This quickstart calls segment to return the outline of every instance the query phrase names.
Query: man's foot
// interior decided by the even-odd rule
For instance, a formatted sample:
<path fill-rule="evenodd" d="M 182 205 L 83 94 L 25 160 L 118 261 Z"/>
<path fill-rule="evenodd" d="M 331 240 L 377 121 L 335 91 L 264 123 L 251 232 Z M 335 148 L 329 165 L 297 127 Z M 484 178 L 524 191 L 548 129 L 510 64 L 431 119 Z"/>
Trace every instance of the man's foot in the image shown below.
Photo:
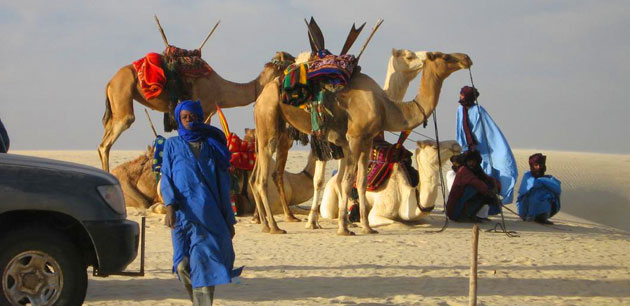
<path fill-rule="evenodd" d="M 540 224 L 547 225 L 551 225 L 555 224 L 553 222 L 548 220 L 549 219 L 536 219 L 535 222 Z"/>

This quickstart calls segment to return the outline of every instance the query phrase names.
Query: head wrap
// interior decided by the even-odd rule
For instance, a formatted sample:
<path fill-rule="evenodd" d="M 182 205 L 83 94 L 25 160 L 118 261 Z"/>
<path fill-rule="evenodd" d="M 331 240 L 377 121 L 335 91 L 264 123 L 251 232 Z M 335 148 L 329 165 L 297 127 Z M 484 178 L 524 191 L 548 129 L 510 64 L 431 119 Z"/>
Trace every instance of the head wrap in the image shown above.
<path fill-rule="evenodd" d="M 543 176 L 546 170 L 546 156 L 540 153 L 532 154 L 529 158 L 530 171 L 533 176 L 537 178 Z M 534 169 L 534 164 L 538 164 L 541 166 L 538 170 Z"/>
<path fill-rule="evenodd" d="M 451 156 L 450 160 L 452 164 L 451 169 L 456 172 L 464 163 L 463 156 L 463 154 L 459 154 Z"/>
<path fill-rule="evenodd" d="M 199 101 L 185 100 L 187 101 L 182 101 L 175 107 L 175 117 L 178 124 L 178 135 L 188 142 L 195 142 L 204 141 L 209 144 L 211 149 L 213 152 L 213 157 L 221 169 L 226 169 L 230 165 L 229 163 L 231 155 L 227 147 L 227 142 L 224 133 L 217 128 L 206 124 L 201 121 L 203 117 L 203 111 Z M 190 129 L 186 129 L 180 118 L 180 114 L 184 109 L 196 115 L 199 121 L 190 124 Z"/>
<path fill-rule="evenodd" d="M 476 99 L 479 95 L 479 93 L 477 89 L 473 87 L 467 86 L 463 86 L 460 92 L 460 94 L 464 96 L 459 100 L 460 104 L 467 107 L 474 105 Z"/>
<path fill-rule="evenodd" d="M 482 162 L 482 158 L 480 152 L 476 150 L 469 150 L 462 154 L 464 162 L 466 162 L 470 160 L 474 160 L 478 163 L 480 164 Z"/>
<path fill-rule="evenodd" d="M 203 111 L 199 101 L 186 100 L 179 103 L 175 109 L 175 117 L 178 124 L 178 134 L 188 142 L 196 142 L 204 140 L 210 137 L 226 145 L 226 139 L 223 132 L 212 126 L 205 124 L 201 121 L 203 117 Z M 186 129 L 180 118 L 180 114 L 184 109 L 196 115 L 199 121 L 191 124 L 191 129 Z"/>

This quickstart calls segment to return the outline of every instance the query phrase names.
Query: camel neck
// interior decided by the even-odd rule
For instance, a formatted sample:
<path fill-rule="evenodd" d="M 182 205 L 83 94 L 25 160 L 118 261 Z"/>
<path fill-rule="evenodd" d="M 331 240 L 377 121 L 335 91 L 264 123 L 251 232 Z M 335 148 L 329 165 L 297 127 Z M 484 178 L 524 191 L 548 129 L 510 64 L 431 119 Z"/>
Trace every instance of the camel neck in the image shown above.
<path fill-rule="evenodd" d="M 257 95 L 260 91 L 261 86 L 259 80 L 260 80 L 260 76 L 246 83 L 239 83 L 230 81 L 223 78 L 217 73 L 215 73 L 211 76 L 213 85 L 212 88 L 221 94 L 217 101 L 218 106 L 225 108 L 235 107 L 248 105 L 252 103 L 256 100 Z"/>
<path fill-rule="evenodd" d="M 433 112 L 437 105 L 443 80 L 430 71 L 423 71 L 422 80 L 417 94 L 413 100 L 409 102 L 397 102 L 393 101 L 386 108 L 387 115 L 385 125 L 385 130 L 392 131 L 400 131 L 413 129 L 424 122 Z"/>

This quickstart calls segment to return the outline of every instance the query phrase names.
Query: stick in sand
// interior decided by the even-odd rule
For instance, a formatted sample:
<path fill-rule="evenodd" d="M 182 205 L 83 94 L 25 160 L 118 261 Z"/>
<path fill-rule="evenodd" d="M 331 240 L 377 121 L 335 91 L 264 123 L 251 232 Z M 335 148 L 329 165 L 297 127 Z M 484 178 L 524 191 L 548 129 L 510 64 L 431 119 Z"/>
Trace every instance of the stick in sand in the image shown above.
<path fill-rule="evenodd" d="M 372 29 L 372 31 L 369 36 L 367 40 L 363 46 L 360 52 L 356 58 L 357 63 L 359 59 L 366 48 L 371 39 L 382 23 L 383 21 L 383 19 L 379 19 L 376 24 Z"/>
<path fill-rule="evenodd" d="M 473 227 L 473 235 L 472 248 L 471 263 L 469 283 L 469 306 L 476 306 L 477 302 L 477 274 L 478 252 L 479 227 L 476 223 Z"/>
<path fill-rule="evenodd" d="M 154 17 L 154 18 L 157 24 L 161 35 L 166 48 L 170 47 L 169 46 L 169 44 L 167 40 L 166 36 L 158 18 L 155 14 Z"/>
<path fill-rule="evenodd" d="M 144 110 L 147 117 L 149 121 L 150 125 L 151 128 L 154 134 L 155 138 L 159 137 L 158 136 L 148 112 L 146 108 Z"/>
<path fill-rule="evenodd" d="M 206 37 L 205 39 L 198 48 L 198 50 L 201 50 L 210 37 L 216 29 L 221 21 L 220 19 L 215 25 L 210 32 Z"/>

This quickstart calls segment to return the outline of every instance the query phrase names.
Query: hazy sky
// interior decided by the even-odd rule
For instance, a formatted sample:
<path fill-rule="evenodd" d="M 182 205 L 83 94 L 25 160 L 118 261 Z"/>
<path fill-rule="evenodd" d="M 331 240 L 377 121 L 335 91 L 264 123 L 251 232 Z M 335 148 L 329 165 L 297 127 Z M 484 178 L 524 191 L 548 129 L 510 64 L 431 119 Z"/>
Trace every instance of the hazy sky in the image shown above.
<path fill-rule="evenodd" d="M 466 53 L 472 57 L 474 82 L 481 92 L 479 100 L 501 128 L 513 148 L 528 148 L 619 153 L 630 153 L 630 143 L 622 122 L 630 113 L 630 101 L 624 93 L 630 85 L 630 35 L 630 1 L 268 1 L 5 1 L 0 2 L 0 116 L 11 136 L 11 149 L 96 149 L 103 132 L 101 121 L 105 108 L 104 86 L 118 69 L 151 52 L 162 52 L 164 47 L 153 19 L 153 13 L 159 16 L 170 43 L 183 48 L 196 48 L 214 23 L 219 19 L 223 21 L 203 50 L 203 57 L 223 78 L 245 83 L 254 78 L 277 50 L 296 54 L 309 48 L 303 19 L 314 15 L 325 35 L 327 47 L 334 53 L 339 52 L 352 22 L 369 22 L 350 52 L 357 53 L 378 17 L 385 20 L 361 59 L 362 71 L 382 84 L 392 48 Z M 441 140 L 453 139 L 459 87 L 471 84 L 468 71 L 457 71 L 445 81 L 437 111 Z M 141 105 L 135 102 L 136 122 L 115 143 L 113 149 L 143 149 L 153 137 Z M 232 130 L 242 135 L 243 128 L 253 127 L 252 105 L 225 111 Z M 410 87 L 406 98 L 411 99 L 418 89 L 419 77 Z M 152 119 L 161 131 L 161 114 L 151 110 Z M 417 128 L 419 132 L 433 136 L 433 128 Z"/>

